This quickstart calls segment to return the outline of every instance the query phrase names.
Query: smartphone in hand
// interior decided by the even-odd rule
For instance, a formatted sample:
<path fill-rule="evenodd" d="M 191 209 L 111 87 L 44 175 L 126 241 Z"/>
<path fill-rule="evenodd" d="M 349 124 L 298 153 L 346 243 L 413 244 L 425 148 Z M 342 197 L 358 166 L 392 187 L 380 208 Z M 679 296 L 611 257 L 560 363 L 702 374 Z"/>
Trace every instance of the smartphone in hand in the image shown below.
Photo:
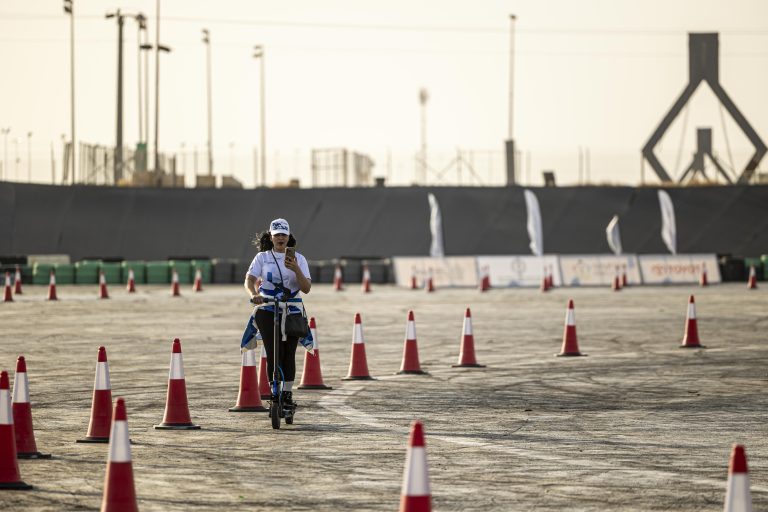
<path fill-rule="evenodd" d="M 287 247 L 286 250 L 286 259 L 291 258 L 289 259 L 295 260 L 296 258 L 296 253 L 295 248 L 291 247 Z"/>

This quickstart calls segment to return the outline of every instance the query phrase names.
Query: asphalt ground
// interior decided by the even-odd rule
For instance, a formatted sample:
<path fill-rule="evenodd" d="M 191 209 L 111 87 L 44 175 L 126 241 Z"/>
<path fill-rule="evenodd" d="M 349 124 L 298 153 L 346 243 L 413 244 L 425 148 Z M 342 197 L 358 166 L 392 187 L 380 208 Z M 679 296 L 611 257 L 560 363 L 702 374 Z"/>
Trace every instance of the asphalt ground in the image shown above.
<path fill-rule="evenodd" d="M 326 285 L 316 285 L 306 298 L 307 310 L 316 317 L 324 381 L 333 391 L 295 391 L 299 406 L 295 424 L 273 431 L 266 413 L 229 413 L 237 397 L 240 369 L 239 340 L 251 309 L 240 286 L 207 286 L 201 294 L 184 287 L 181 298 L 171 298 L 168 287 L 141 286 L 134 296 L 112 285 L 110 300 L 98 300 L 96 287 L 59 286 L 60 302 L 45 302 L 45 287 L 27 286 L 14 303 L 0 303 L 0 366 L 13 375 L 17 355 L 26 355 L 37 447 L 54 458 L 20 462 L 22 479 L 36 488 L 25 492 L 0 491 L 0 510 L 97 510 L 101 502 L 108 446 L 75 444 L 86 433 L 98 345 L 107 346 L 113 396 L 126 398 L 138 505 L 144 511 L 233 510 L 395 510 L 399 503 L 409 424 L 416 418 L 424 422 L 434 510 L 668 510 L 693 511 L 722 510 L 731 443 L 746 445 L 755 510 L 768 510 L 768 291 L 729 284 L 703 288 L 682 286 L 629 288 L 617 293 L 602 288 L 560 289 L 544 294 L 536 290 L 438 290 L 432 294 L 379 285 L 366 295 L 356 285 L 339 294 Z M 159 431 L 152 428 L 163 416 L 172 338 L 181 338 L 192 421 L 203 427 L 197 431 Z M 375 381 L 341 381 L 348 369 L 354 313 L 361 312 L 369 370 Z M 427 376 L 398 376 L 408 309 L 415 311 L 420 359 Z M 455 369 L 465 307 L 471 306 L 477 359 L 487 368 Z M 575 301 L 579 346 L 587 357 L 555 358 L 561 344 L 567 299 Z M 699 332 L 706 349 L 680 349 L 689 293 L 696 293 Z M 297 356 L 299 376 L 304 356 L 300 346 Z"/>

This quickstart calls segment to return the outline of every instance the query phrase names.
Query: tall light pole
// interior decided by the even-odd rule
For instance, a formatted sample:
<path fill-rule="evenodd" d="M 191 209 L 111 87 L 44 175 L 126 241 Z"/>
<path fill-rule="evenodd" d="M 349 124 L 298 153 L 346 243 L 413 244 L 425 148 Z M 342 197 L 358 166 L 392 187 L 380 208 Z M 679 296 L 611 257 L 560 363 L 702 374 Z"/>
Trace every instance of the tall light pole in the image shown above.
<path fill-rule="evenodd" d="M 31 172 L 32 168 L 31 161 L 31 138 L 33 134 L 31 131 L 27 133 L 27 138 L 28 160 L 27 164 L 28 170 L 28 183 L 31 183 Z"/>
<path fill-rule="evenodd" d="M 260 160 L 261 186 L 266 187 L 266 140 L 265 121 L 266 115 L 265 108 L 265 53 L 262 45 L 255 45 L 253 57 L 260 60 Z"/>
<path fill-rule="evenodd" d="M 515 176 L 515 153 L 513 123 L 514 89 L 514 55 L 515 29 L 516 15 L 510 15 L 510 60 L 509 69 L 510 73 L 509 78 L 509 107 L 508 130 L 508 136 L 505 142 L 506 166 L 506 170 L 507 186 L 515 185 L 516 181 Z"/>
<path fill-rule="evenodd" d="M 138 123 L 139 135 L 138 142 L 142 143 L 144 139 L 143 101 L 142 92 L 142 60 L 143 40 L 146 39 L 146 35 L 142 39 L 142 34 L 146 34 L 146 19 L 143 13 L 138 13 L 135 17 L 138 29 L 137 36 L 137 83 L 138 101 Z"/>
<path fill-rule="evenodd" d="M 12 129 L 9 127 L 0 129 L 4 137 L 4 162 L 3 169 L 5 173 L 7 179 L 10 175 L 8 164 L 8 135 Z M 4 176 L 0 173 L 0 179 Z"/>
<path fill-rule="evenodd" d="M 210 38 L 209 31 L 206 29 L 202 29 L 203 36 L 202 40 L 206 46 L 206 58 L 207 104 L 207 125 L 208 139 L 207 143 L 208 149 L 208 175 L 212 177 L 213 163 L 212 140 L 212 95 L 211 72 L 211 61 Z"/>
<path fill-rule="evenodd" d="M 161 51 L 168 53 L 171 51 L 170 47 L 166 46 L 160 44 L 160 0 L 156 0 L 156 33 L 155 56 L 155 91 L 156 95 L 155 102 L 155 122 L 154 145 L 154 170 L 156 171 L 160 170 L 159 167 L 159 86 L 160 82 L 159 65 L 159 55 Z"/>
<path fill-rule="evenodd" d="M 124 19 L 125 15 L 118 9 L 115 13 L 109 13 L 104 17 L 107 19 L 116 18 L 118 26 L 118 58 L 117 81 L 117 101 L 116 124 L 116 143 L 114 155 L 114 163 L 113 178 L 115 186 L 123 176 L 123 67 L 123 33 Z"/>
<path fill-rule="evenodd" d="M 19 138 L 15 136 L 14 141 L 14 176 L 17 180 L 19 176 L 19 171 L 18 169 L 20 161 L 19 154 L 18 156 L 19 142 Z"/>
<path fill-rule="evenodd" d="M 70 104 L 71 138 L 71 156 L 72 178 L 71 183 L 75 184 L 75 150 L 76 146 L 75 125 L 75 68 L 74 45 L 74 23 L 73 0 L 64 0 L 63 8 L 65 13 L 70 16 Z"/>
<path fill-rule="evenodd" d="M 427 89 L 421 88 L 419 92 L 419 101 L 421 109 L 421 133 L 419 177 L 416 182 L 422 185 L 426 185 L 427 169 L 427 154 L 426 131 L 426 107 L 429 97 Z"/>

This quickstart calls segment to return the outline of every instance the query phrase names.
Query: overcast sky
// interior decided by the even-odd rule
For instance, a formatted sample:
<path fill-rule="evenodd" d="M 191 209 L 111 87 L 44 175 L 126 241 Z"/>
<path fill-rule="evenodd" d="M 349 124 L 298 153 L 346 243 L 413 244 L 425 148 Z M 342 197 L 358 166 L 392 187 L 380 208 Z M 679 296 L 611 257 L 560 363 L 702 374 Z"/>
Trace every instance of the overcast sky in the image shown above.
<path fill-rule="evenodd" d="M 408 183 L 413 177 L 413 157 L 420 145 L 418 89 L 427 88 L 427 141 L 430 166 L 438 170 L 449 167 L 457 149 L 472 150 L 478 177 L 484 183 L 497 183 L 503 177 L 502 147 L 508 131 L 509 94 L 510 14 L 517 14 L 514 77 L 514 135 L 523 156 L 523 181 L 539 184 L 541 169 L 555 168 L 560 183 L 577 182 L 579 146 L 590 148 L 592 181 L 638 183 L 640 175 L 639 151 L 687 82 L 687 32 L 720 31 L 720 82 L 761 137 L 768 141 L 768 1 L 762 0 L 450 0 L 319 0 L 285 1 L 224 0 L 211 1 L 162 0 L 161 42 L 174 50 L 161 58 L 160 147 L 169 151 L 197 147 L 201 154 L 206 142 L 205 49 L 200 37 L 202 27 L 211 32 L 213 69 L 213 134 L 217 174 L 232 172 L 249 186 L 253 184 L 252 150 L 259 143 L 258 62 L 251 57 L 253 44 L 266 47 L 267 141 L 271 173 L 278 167 L 280 181 L 296 176 L 308 183 L 308 152 L 311 148 L 344 147 L 370 154 L 376 162 L 375 175 L 387 175 L 392 183 Z M 33 181 L 50 180 L 49 147 L 55 141 L 58 156 L 61 134 L 69 134 L 69 23 L 58 0 L 1 0 L 0 5 L 0 127 L 10 127 L 8 177 L 26 181 L 27 132 L 32 132 Z M 149 15 L 150 40 L 154 42 L 155 0 L 75 0 L 77 139 L 93 144 L 115 144 L 116 21 L 103 19 L 106 12 L 118 7 L 129 14 L 141 11 Z M 662 160 L 673 174 L 689 163 L 697 126 L 712 126 L 717 155 L 740 171 L 751 153 L 749 143 L 726 113 L 724 117 L 710 91 L 698 91 L 687 114 L 680 116 L 663 141 Z M 138 139 L 136 23 L 125 20 L 125 143 L 132 146 Z M 18 136 L 21 167 L 14 177 L 14 143 Z"/>

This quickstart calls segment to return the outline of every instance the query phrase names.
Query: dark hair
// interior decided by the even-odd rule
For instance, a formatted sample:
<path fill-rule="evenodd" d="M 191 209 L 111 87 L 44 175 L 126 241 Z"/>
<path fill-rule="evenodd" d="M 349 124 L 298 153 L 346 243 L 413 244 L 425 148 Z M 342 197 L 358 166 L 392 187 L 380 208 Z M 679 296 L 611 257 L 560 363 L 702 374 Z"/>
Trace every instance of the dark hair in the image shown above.
<path fill-rule="evenodd" d="M 260 252 L 270 250 L 274 247 L 268 230 L 258 234 L 257 234 L 253 241 L 253 243 L 257 248 Z M 295 247 L 297 242 L 291 233 L 287 244 L 288 247 Z"/>

